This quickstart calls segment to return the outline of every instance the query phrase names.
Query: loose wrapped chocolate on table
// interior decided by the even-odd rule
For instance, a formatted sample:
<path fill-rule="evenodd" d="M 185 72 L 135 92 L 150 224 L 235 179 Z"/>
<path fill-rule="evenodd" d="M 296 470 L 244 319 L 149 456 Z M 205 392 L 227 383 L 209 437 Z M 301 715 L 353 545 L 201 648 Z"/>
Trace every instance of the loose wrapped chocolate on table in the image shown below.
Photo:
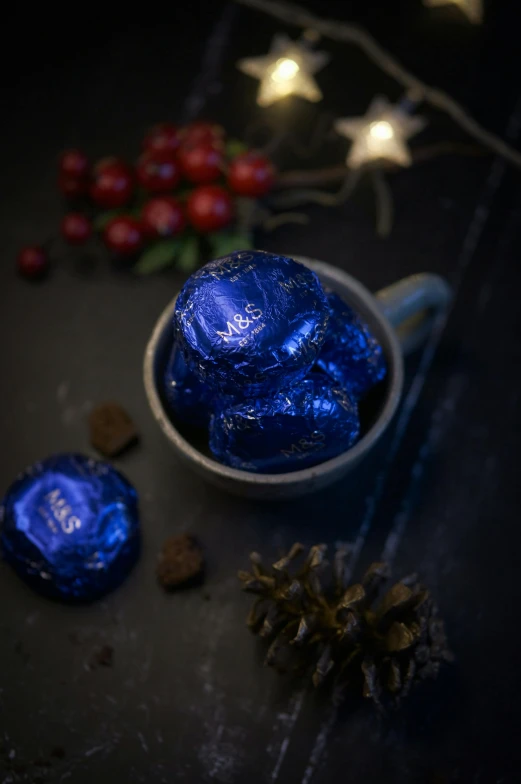
<path fill-rule="evenodd" d="M 0 508 L 0 544 L 4 556 L 21 578 L 39 592 L 61 599 L 88 601 L 102 596 L 123 581 L 139 555 L 140 535 L 137 495 L 135 490 L 125 477 L 108 464 L 77 454 L 58 454 L 30 467 L 18 477 L 8 490 Z"/>
<path fill-rule="evenodd" d="M 178 297 L 175 312 L 175 329 L 187 364 L 199 379 L 220 392 L 246 397 L 265 394 L 289 385 L 303 378 L 314 364 L 323 342 L 329 317 L 327 300 L 316 274 L 306 267 L 290 258 L 259 251 L 241 251 L 208 263 L 189 278 Z"/>
<path fill-rule="evenodd" d="M 235 468 L 265 473 L 282 473 L 309 467 L 335 457 L 353 445 L 359 435 L 359 421 L 356 403 L 344 390 L 321 373 L 313 373 L 309 378 L 296 383 L 286 390 L 276 392 L 271 395 L 241 402 L 223 401 L 210 422 L 210 447 L 214 455 L 222 462 Z"/>

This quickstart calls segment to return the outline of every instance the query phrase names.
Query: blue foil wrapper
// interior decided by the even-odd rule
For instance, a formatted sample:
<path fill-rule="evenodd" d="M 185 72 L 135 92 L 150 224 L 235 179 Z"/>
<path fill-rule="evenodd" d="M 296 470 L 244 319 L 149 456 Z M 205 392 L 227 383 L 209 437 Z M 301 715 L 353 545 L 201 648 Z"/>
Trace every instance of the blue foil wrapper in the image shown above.
<path fill-rule="evenodd" d="M 356 404 L 343 389 L 318 372 L 284 391 L 280 391 L 270 396 L 237 403 L 224 403 L 212 418 L 210 428 L 210 447 L 214 455 L 222 462 L 235 468 L 264 473 L 284 473 L 315 465 L 338 455 L 350 448 L 357 439 L 359 432 L 359 422 Z"/>
<path fill-rule="evenodd" d="M 208 425 L 210 418 L 211 408 L 214 392 L 198 378 L 198 377 L 188 366 L 177 341 L 173 345 L 169 359 L 166 367 L 164 379 L 164 391 L 169 407 L 173 414 L 181 420 L 199 427 L 204 427 Z"/>
<path fill-rule="evenodd" d="M 33 465 L 17 478 L 8 491 L 0 508 L 0 543 L 5 558 L 31 587 L 44 594 L 67 600 L 89 601 L 104 595 L 121 583 L 137 560 L 140 540 L 137 495 L 131 484 L 118 472 L 106 463 L 75 454 L 59 454 Z"/>
<path fill-rule="evenodd" d="M 188 366 L 204 382 L 221 392 L 244 396 L 264 394 L 288 385 L 303 378 L 313 365 L 323 342 L 329 315 L 327 300 L 317 276 L 303 265 L 289 258 L 259 251 L 240 251 L 207 264 L 188 279 L 176 302 L 175 325 Z"/>
<path fill-rule="evenodd" d="M 360 398 L 372 387 L 385 377 L 387 370 L 385 358 L 382 348 L 365 323 L 352 308 L 348 305 L 335 293 L 327 293 L 330 312 L 330 317 L 325 339 L 317 363 L 318 367 L 356 398 Z"/>

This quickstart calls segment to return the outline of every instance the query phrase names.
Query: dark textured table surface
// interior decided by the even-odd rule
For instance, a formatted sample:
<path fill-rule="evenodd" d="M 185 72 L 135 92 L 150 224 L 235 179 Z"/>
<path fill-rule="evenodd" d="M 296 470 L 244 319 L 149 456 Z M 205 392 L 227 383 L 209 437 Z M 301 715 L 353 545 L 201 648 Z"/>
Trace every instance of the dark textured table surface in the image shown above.
<path fill-rule="evenodd" d="M 492 157 L 442 157 L 391 176 L 397 222 L 389 240 L 375 236 L 372 198 L 364 189 L 342 209 L 311 208 L 309 225 L 284 227 L 262 238 L 265 249 L 314 256 L 346 269 L 374 290 L 414 271 L 443 273 L 456 290 L 452 310 L 423 350 L 407 361 L 408 382 L 402 407 L 387 438 L 350 481 L 292 504 L 258 505 L 221 494 L 177 463 L 148 410 L 141 379 L 142 354 L 156 317 L 183 280 L 178 272 L 141 280 L 111 269 L 100 259 L 87 263 L 59 249 L 53 277 L 34 287 L 13 276 L 13 261 L 18 247 L 51 235 L 63 210 L 55 191 L 55 161 L 60 149 L 77 144 L 94 157 L 112 153 L 135 154 L 143 129 L 157 120 L 212 116 L 238 135 L 261 115 L 254 102 L 255 84 L 233 67 L 239 56 L 265 52 L 278 23 L 257 12 L 230 4 L 177 3 L 169 18 L 130 23 L 91 11 L 64 34 L 49 19 L 13 20 L 10 36 L 21 35 L 19 57 L 5 65 L 9 80 L 4 93 L 0 289 L 0 489 L 26 464 L 57 450 L 89 451 L 85 417 L 94 402 L 119 399 L 133 415 L 143 435 L 141 446 L 116 462 L 140 491 L 145 548 L 139 564 L 123 587 L 95 606 L 72 608 L 43 600 L 20 583 L 8 567 L 0 564 L 0 781 L 75 782 L 241 782 L 409 784 L 415 782 L 519 782 L 520 667 L 517 634 L 521 537 L 517 485 L 521 345 L 519 294 L 521 200 L 519 174 Z M 384 553 L 397 575 L 416 569 L 438 597 L 456 659 L 436 684 L 423 688 L 400 713 L 381 720 L 369 705 L 338 712 L 306 685 L 287 681 L 261 666 L 261 649 L 243 625 L 249 602 L 239 591 L 235 575 L 253 549 L 274 555 L 296 541 L 356 541 L 355 574 Z M 520 127 L 518 20 L 511 3 L 494 4 L 483 28 L 468 27 L 451 9 L 426 10 L 420 3 L 317 2 L 314 10 L 360 21 L 424 79 L 448 89 L 486 125 L 517 144 Z M 333 59 L 319 80 L 326 96 L 321 107 L 271 113 L 274 124 L 293 123 L 303 138 L 316 111 L 339 116 L 360 113 L 377 91 L 398 99 L 400 90 L 353 48 L 323 40 Z M 209 568 L 205 589 L 165 596 L 155 583 L 154 564 L 163 538 L 181 530 L 197 533 L 206 545 Z M 430 140 L 465 140 L 460 131 L 443 116 L 431 112 Z M 114 649 L 113 667 L 88 667 L 93 653 L 105 644 Z M 65 751 L 64 758 L 50 757 L 57 745 Z"/>

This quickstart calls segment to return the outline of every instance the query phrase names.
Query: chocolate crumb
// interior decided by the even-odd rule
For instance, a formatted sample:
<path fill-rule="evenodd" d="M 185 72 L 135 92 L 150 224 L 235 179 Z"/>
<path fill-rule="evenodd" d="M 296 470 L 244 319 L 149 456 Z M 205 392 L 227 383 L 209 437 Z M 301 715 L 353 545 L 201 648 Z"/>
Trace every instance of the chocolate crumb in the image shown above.
<path fill-rule="evenodd" d="M 210 601 L 211 599 L 211 595 L 207 592 L 203 594 L 203 599 L 206 601 Z"/>
<path fill-rule="evenodd" d="M 40 756 L 40 757 L 35 758 L 33 765 L 37 767 L 42 767 L 44 768 L 51 767 L 52 763 L 48 760 Z"/>
<path fill-rule="evenodd" d="M 15 653 L 20 656 L 20 657 L 25 665 L 30 661 L 31 656 L 24 648 L 22 641 L 17 641 L 14 647 Z"/>
<path fill-rule="evenodd" d="M 54 757 L 58 759 L 63 759 L 65 756 L 65 749 L 61 746 L 57 746 L 52 749 L 50 753 L 52 758 L 53 757 Z"/>
<path fill-rule="evenodd" d="M 89 415 L 90 439 L 92 446 L 104 456 L 110 458 L 118 455 L 138 440 L 138 433 L 134 423 L 130 416 L 120 404 L 113 402 L 109 402 L 98 405 Z"/>
<path fill-rule="evenodd" d="M 171 590 L 192 585 L 203 580 L 204 574 L 204 562 L 202 550 L 195 537 L 188 534 L 169 537 L 164 543 L 160 554 L 157 569 L 157 577 L 160 584 L 165 590 Z"/>
<path fill-rule="evenodd" d="M 81 643 L 80 634 L 76 631 L 72 631 L 67 634 L 68 639 L 72 644 L 77 645 Z"/>
<path fill-rule="evenodd" d="M 90 664 L 90 668 L 93 669 L 97 666 L 113 667 L 114 650 L 112 646 L 108 645 L 104 645 L 94 653 L 91 659 Z"/>

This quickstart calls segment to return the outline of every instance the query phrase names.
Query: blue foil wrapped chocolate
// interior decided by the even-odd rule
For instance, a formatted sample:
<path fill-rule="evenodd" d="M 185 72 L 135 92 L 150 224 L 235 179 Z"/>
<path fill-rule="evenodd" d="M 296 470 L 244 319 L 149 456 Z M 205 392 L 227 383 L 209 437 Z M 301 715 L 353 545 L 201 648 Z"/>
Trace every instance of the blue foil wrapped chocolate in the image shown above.
<path fill-rule="evenodd" d="M 203 382 L 224 393 L 247 396 L 265 394 L 302 379 L 315 362 L 323 342 L 329 315 L 327 300 L 316 274 L 306 267 L 290 258 L 259 251 L 240 251 L 208 263 L 189 278 L 177 299 L 175 314 L 175 326 L 187 364 Z"/>
<path fill-rule="evenodd" d="M 330 317 L 325 339 L 317 363 L 318 367 L 358 399 L 385 377 L 387 370 L 385 358 L 382 348 L 368 327 L 356 312 L 335 293 L 328 293 L 327 297 L 330 311 Z"/>
<path fill-rule="evenodd" d="M 210 432 L 210 447 L 216 458 L 227 465 L 240 469 L 265 473 L 284 473 L 315 465 L 338 455 L 352 446 L 359 435 L 359 422 L 356 402 L 341 388 L 321 373 L 313 373 L 306 379 L 295 384 L 286 390 L 279 391 L 269 396 L 240 402 L 224 401 L 211 419 Z"/>
<path fill-rule="evenodd" d="M 203 383 L 193 371 L 188 367 L 178 343 L 174 341 L 164 376 L 164 391 L 169 407 L 173 414 L 181 420 L 199 427 L 204 427 L 208 425 L 210 417 L 211 405 L 214 393 L 207 385 Z"/>
<path fill-rule="evenodd" d="M 137 494 L 133 487 L 121 474 L 108 464 L 78 454 L 59 454 L 33 465 L 18 477 L 8 491 L 0 508 L 0 544 L 5 558 L 14 568 L 20 577 L 41 593 L 66 600 L 90 601 L 104 595 L 121 583 L 137 560 L 140 540 Z"/>

